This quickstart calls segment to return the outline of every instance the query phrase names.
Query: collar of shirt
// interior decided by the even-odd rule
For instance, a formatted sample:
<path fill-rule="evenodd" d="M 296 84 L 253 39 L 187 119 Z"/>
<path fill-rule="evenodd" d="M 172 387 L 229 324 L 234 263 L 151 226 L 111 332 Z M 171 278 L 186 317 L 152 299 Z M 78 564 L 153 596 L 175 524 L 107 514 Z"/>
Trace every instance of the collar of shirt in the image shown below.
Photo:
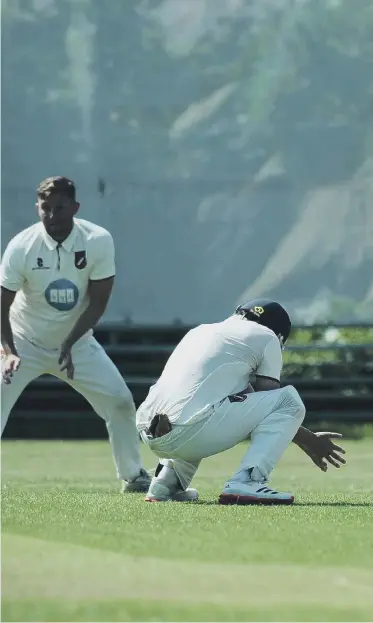
<path fill-rule="evenodd" d="M 55 250 L 59 246 L 68 252 L 71 252 L 76 238 L 77 232 L 77 228 L 75 224 L 71 232 L 67 238 L 63 242 L 59 243 L 48 235 L 42 223 L 40 223 L 42 236 L 47 247 L 51 250 Z"/>

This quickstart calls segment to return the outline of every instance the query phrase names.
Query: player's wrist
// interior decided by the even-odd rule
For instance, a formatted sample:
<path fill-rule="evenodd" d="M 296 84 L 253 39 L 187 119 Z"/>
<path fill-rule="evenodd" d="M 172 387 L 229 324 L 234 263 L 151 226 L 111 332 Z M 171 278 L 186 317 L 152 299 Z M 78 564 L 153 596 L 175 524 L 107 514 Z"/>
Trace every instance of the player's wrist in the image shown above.
<path fill-rule="evenodd" d="M 18 353 L 14 344 L 13 345 L 9 344 L 6 344 L 2 343 L 2 350 L 4 354 L 7 358 L 9 356 L 14 356 L 19 357 Z"/>
<path fill-rule="evenodd" d="M 69 335 L 62 343 L 61 346 L 61 350 L 67 351 L 72 349 L 73 346 L 75 342 Z"/>
<path fill-rule="evenodd" d="M 300 426 L 296 434 L 293 439 L 294 443 L 301 447 L 307 446 L 310 441 L 314 436 L 314 433 L 308 429 L 302 426 Z"/>

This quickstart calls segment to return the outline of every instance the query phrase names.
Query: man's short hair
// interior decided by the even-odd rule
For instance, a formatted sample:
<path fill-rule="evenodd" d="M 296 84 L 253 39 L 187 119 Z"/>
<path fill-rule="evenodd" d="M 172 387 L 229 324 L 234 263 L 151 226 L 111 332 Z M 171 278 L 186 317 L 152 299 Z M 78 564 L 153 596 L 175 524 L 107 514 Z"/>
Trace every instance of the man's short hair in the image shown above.
<path fill-rule="evenodd" d="M 76 189 L 75 185 L 73 181 L 65 177 L 59 176 L 55 176 L 53 177 L 49 177 L 43 180 L 39 185 L 37 189 L 37 196 L 43 198 L 52 194 L 56 194 L 57 193 L 62 194 L 68 197 L 73 201 L 75 201 L 76 193 Z"/>

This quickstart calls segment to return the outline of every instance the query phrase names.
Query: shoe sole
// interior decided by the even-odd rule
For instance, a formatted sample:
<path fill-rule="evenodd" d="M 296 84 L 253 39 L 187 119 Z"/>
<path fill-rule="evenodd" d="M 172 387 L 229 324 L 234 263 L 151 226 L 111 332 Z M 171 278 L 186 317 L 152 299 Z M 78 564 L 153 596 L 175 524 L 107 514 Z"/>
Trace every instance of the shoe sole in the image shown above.
<path fill-rule="evenodd" d="M 169 498 L 170 499 L 159 499 L 151 497 L 146 497 L 144 498 L 146 502 L 156 502 L 160 503 L 165 502 L 187 503 L 195 502 L 199 499 L 198 498 L 187 500 L 181 500 Z"/>
<path fill-rule="evenodd" d="M 262 498 L 255 496 L 248 496 L 236 494 L 221 494 L 219 497 L 219 504 L 228 505 L 289 505 L 293 504 L 294 500 L 293 495 L 290 499 L 268 498 Z"/>
<path fill-rule="evenodd" d="M 148 490 L 150 486 L 150 482 L 147 484 L 134 486 L 132 487 L 130 486 L 122 489 L 122 493 L 146 493 Z"/>

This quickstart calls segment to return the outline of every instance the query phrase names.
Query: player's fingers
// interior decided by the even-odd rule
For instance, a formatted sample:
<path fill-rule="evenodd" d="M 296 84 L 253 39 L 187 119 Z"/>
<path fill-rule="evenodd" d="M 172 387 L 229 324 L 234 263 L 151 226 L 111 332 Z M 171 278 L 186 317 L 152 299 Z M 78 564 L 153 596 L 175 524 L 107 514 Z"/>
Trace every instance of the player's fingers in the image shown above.
<path fill-rule="evenodd" d="M 71 380 L 73 379 L 74 375 L 74 370 L 75 372 L 74 366 L 70 360 L 67 366 L 67 377 Z"/>
<path fill-rule="evenodd" d="M 343 436 L 342 434 L 335 432 L 324 432 L 319 436 L 322 436 L 327 437 L 332 439 L 333 438 L 342 438 Z"/>
<path fill-rule="evenodd" d="M 11 383 L 11 379 L 13 375 L 11 370 L 8 369 L 10 368 L 5 367 L 2 372 L 2 377 L 4 381 L 5 384 L 9 384 Z"/>
<path fill-rule="evenodd" d="M 336 460 L 343 464 L 346 464 L 346 460 L 342 457 L 336 452 L 332 452 L 330 456 L 331 456 Z"/>
<path fill-rule="evenodd" d="M 7 366 L 4 370 L 3 374 L 4 378 L 10 379 L 9 380 L 10 383 L 10 380 L 13 376 L 13 371 L 11 367 L 9 366 Z"/>
<path fill-rule="evenodd" d="M 315 464 L 321 471 L 326 472 L 328 467 L 327 461 L 325 459 L 318 457 L 317 457 L 313 459 L 313 461 Z"/>
<path fill-rule="evenodd" d="M 15 372 L 19 369 L 20 363 L 20 361 L 12 360 L 9 364 L 6 369 L 8 374 L 12 376 L 13 374 L 13 372 Z"/>
<path fill-rule="evenodd" d="M 335 444 L 333 444 L 334 451 L 336 450 L 341 453 L 344 454 L 346 454 L 346 450 L 343 448 Z"/>
<path fill-rule="evenodd" d="M 334 459 L 333 458 L 333 457 L 329 455 L 327 458 L 328 462 L 334 466 L 334 467 L 339 468 L 340 468 L 340 464 Z"/>

